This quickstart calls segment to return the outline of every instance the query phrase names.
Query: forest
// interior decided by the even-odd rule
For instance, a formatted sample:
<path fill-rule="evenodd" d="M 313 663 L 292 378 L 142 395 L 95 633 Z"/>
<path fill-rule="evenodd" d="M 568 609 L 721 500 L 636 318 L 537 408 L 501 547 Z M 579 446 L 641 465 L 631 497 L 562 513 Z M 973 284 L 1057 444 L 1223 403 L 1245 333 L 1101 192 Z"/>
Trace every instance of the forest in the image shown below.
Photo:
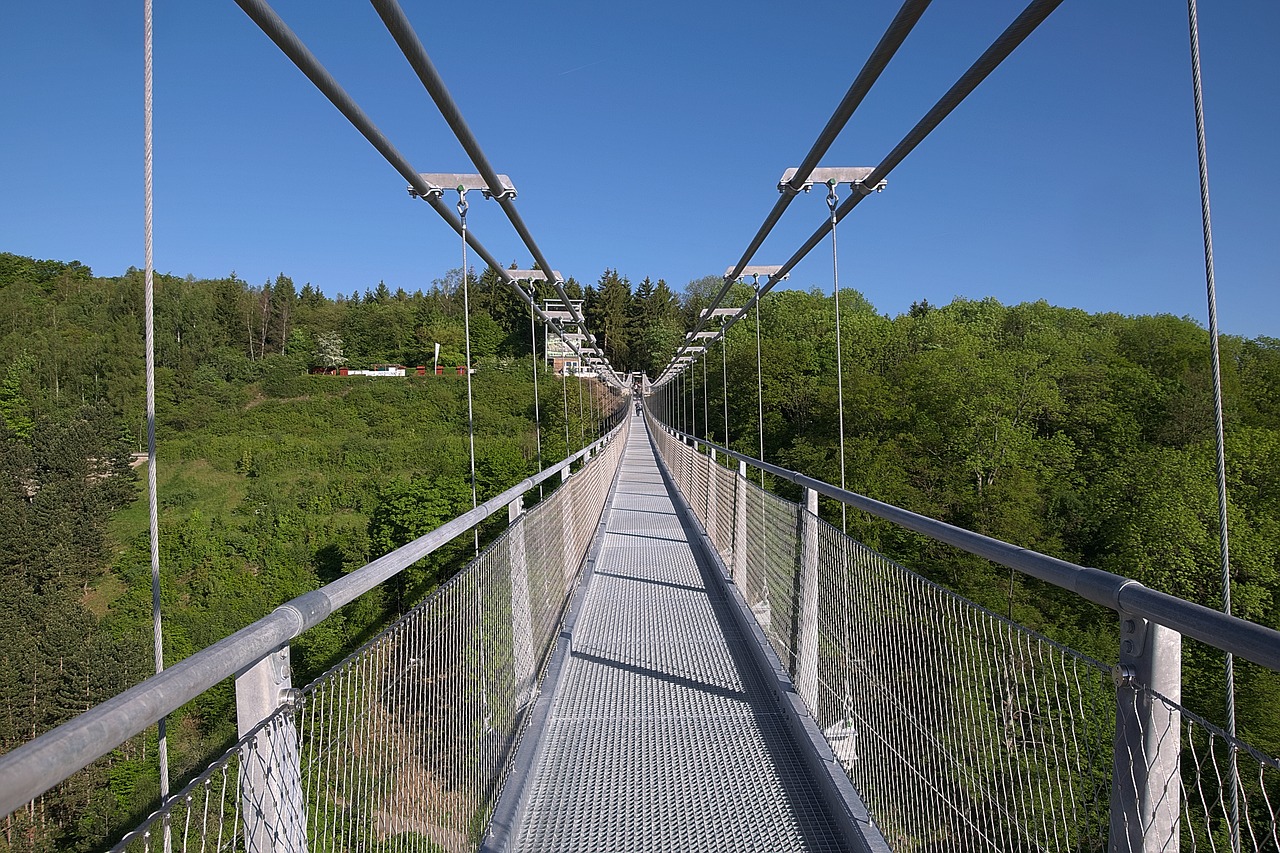
<path fill-rule="evenodd" d="M 173 663 L 260 617 L 278 604 L 351 570 L 469 508 L 465 380 L 455 375 L 382 379 L 310 375 L 312 367 L 408 365 L 464 364 L 461 270 L 451 270 L 425 291 L 391 290 L 382 282 L 335 298 L 281 274 L 270 282 L 156 276 L 158 467 L 166 662 Z M 1210 605 L 1220 602 L 1209 342 L 1205 329 L 1188 317 L 1099 315 L 1039 302 L 1007 306 L 990 299 L 916 304 L 900 317 L 885 316 L 854 290 L 841 292 L 847 478 L 853 490 L 1020 545 L 1136 578 L 1149 586 Z M 0 751 L 7 751 L 147 676 L 152 666 L 145 471 L 134 456 L 145 449 L 142 272 L 102 278 L 83 264 L 0 254 L 0 538 L 0 637 Z M 1275 627 L 1280 549 L 1280 339 L 1222 337 L 1234 598 L 1236 614 Z M 761 304 L 763 428 L 767 460 L 838 483 L 834 303 L 829 293 L 796 289 L 768 293 Z M 481 501 L 537 469 L 528 312 L 489 269 L 470 281 L 478 484 Z M 157 795 L 155 732 L 128 743 L 6 823 L 0 850 L 94 850 L 145 815 Z M 1030 582 L 867 518 L 850 517 L 855 535 L 933 580 L 1106 661 L 1116 640 L 1110 618 Z M 657 374 L 722 282 L 713 275 L 680 288 L 608 270 L 592 283 L 567 282 L 615 367 Z M 688 386 L 697 422 L 677 424 L 753 456 L 759 449 L 754 314 L 707 353 Z M 294 646 L 295 684 L 306 683 L 461 566 L 465 551 L 455 547 L 304 635 Z M 176 780 L 230 743 L 235 731 L 229 684 L 189 706 L 170 723 L 169 747 Z M 564 384 L 544 369 L 539 388 L 544 458 L 561 459 L 597 433 L 592 382 Z M 1243 666 L 1237 671 L 1241 736 L 1268 754 L 1280 754 L 1280 680 Z M 1222 717 L 1221 659 L 1189 644 L 1183 701 L 1213 721 Z M 736 285 L 730 302 L 745 305 L 751 291 Z"/>

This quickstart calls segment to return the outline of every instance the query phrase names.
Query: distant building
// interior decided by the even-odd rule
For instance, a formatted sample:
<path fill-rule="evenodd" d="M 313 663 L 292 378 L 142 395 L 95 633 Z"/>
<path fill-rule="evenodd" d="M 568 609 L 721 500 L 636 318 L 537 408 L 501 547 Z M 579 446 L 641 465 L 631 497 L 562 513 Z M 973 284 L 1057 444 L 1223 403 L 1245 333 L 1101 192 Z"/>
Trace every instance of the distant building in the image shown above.
<path fill-rule="evenodd" d="M 584 303 L 582 299 L 570 300 L 571 311 L 561 299 L 545 299 L 542 304 L 542 309 L 549 318 L 557 323 L 564 332 L 566 340 L 562 339 L 551 330 L 550 326 L 545 326 L 544 337 L 544 352 L 547 363 L 552 366 L 556 375 L 577 375 L 581 360 L 570 344 L 581 347 L 586 342 L 586 334 L 571 321 L 575 311 L 580 317 Z"/>
<path fill-rule="evenodd" d="M 356 369 L 340 368 L 340 375 L 355 376 L 386 377 L 404 377 L 406 374 L 406 367 L 402 365 L 375 365 L 370 369 Z"/>

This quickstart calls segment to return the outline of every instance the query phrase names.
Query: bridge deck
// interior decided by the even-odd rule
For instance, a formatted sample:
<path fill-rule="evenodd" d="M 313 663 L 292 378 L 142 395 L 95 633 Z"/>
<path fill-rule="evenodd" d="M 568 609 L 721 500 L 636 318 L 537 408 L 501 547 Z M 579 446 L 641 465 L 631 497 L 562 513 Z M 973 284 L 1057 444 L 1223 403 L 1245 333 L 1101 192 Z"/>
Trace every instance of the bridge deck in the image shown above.
<path fill-rule="evenodd" d="M 572 636 L 572 648 L 562 670 L 531 770 L 511 847 L 521 851 L 639 851 L 644 850 L 787 851 L 843 849 L 843 843 L 773 695 L 732 616 L 729 602 L 709 565 L 695 555 L 662 476 L 642 421 L 637 417 L 632 427 L 603 540 Z"/>

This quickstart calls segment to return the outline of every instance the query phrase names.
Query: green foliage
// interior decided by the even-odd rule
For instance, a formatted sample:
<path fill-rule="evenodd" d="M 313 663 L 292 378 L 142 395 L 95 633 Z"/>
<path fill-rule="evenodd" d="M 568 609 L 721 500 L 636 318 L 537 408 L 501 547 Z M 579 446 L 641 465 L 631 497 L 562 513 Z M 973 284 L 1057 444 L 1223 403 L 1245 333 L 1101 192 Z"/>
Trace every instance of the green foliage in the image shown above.
<path fill-rule="evenodd" d="M 34 424 L 32 406 L 23 387 L 32 376 L 35 360 L 28 354 L 24 353 L 10 364 L 0 385 L 0 421 L 14 437 L 24 440 L 31 440 Z"/>
<path fill-rule="evenodd" d="M 157 375 L 162 589 L 168 663 L 218 640 L 290 598 L 338 578 L 471 507 L 465 381 L 451 370 L 464 362 L 462 270 L 452 270 L 423 293 L 352 283 L 353 296 L 331 299 L 282 275 L 256 286 L 231 276 L 213 281 L 156 277 Z M 1219 594 L 1207 334 L 1186 318 L 1095 315 L 1040 303 L 1005 306 L 991 299 L 917 304 L 900 317 L 881 317 L 859 293 L 841 292 L 847 481 L 854 490 L 1024 546 L 1108 569 L 1212 606 Z M 150 670 L 150 571 L 146 505 L 128 456 L 144 447 L 141 272 L 96 279 L 85 266 L 0 253 L 0 636 L 0 748 L 8 749 L 145 677 Z M 832 483 L 839 481 L 834 300 L 817 290 L 768 293 L 761 304 L 763 424 L 757 411 L 755 311 L 708 352 L 705 388 L 699 363 L 686 405 L 711 438 L 755 455 L 763 431 L 766 457 Z M 540 445 L 545 463 L 562 458 L 596 435 L 597 383 L 540 375 L 541 445 L 534 434 L 528 316 L 493 270 L 467 274 L 471 310 L 478 499 L 486 500 L 534 471 Z M 1236 612 L 1276 627 L 1280 537 L 1280 341 L 1222 338 L 1234 593 Z M 970 598 L 1096 656 L 1109 657 L 1116 641 L 1110 617 L 1042 584 L 1018 578 L 856 513 L 849 520 L 856 536 Z M 657 372 L 723 283 L 716 275 L 690 283 L 681 299 L 664 281 L 632 283 L 612 268 L 586 289 L 570 279 L 565 290 L 583 298 L 599 342 L 619 369 Z M 51 792 L 38 849 L 94 848 L 149 810 L 156 793 L 154 733 L 122 745 L 110 762 Z M 293 647 L 299 684 L 322 672 L 460 567 L 472 552 L 465 536 L 302 636 Z M 226 745 L 234 730 L 231 690 L 221 686 L 181 711 L 170 727 L 172 761 L 183 774 Z M 1240 729 L 1262 748 L 1280 752 L 1273 710 L 1280 691 L 1276 675 L 1240 667 Z M 1220 658 L 1190 643 L 1184 657 L 1186 702 L 1212 720 L 1220 717 Z M 430 365 L 437 342 L 449 376 L 395 379 L 307 375 L 308 366 Z M 734 284 L 727 304 L 746 305 L 752 288 Z"/>
<path fill-rule="evenodd" d="M 1206 331 L 1186 318 L 1097 316 L 1040 302 L 1006 307 L 995 300 L 958 300 L 941 307 L 922 302 L 897 318 L 880 317 L 860 294 L 841 293 L 847 480 L 853 490 L 996 538 L 1137 579 L 1154 588 L 1215 607 L 1221 600 L 1209 348 Z M 1280 349 L 1274 340 L 1222 338 L 1234 613 L 1275 627 L 1280 579 L 1280 420 L 1275 402 L 1280 391 Z M 796 290 L 769 293 L 760 306 L 765 457 L 828 482 L 840 482 L 835 372 L 834 304 L 830 295 Z M 1104 659 L 1115 654 L 1113 620 L 1068 593 L 1016 576 L 855 512 L 849 522 L 857 537 L 985 606 Z M 759 452 L 754 313 L 727 336 L 729 436 L 715 414 L 710 419 L 710 437 L 753 455 Z M 1222 720 L 1222 657 L 1190 642 L 1184 655 L 1184 696 L 1189 707 L 1213 720 Z M 704 394 L 715 413 L 727 390 L 714 367 L 704 387 L 700 368 L 686 374 L 683 426 L 706 430 L 701 413 Z M 1277 689 L 1273 674 L 1240 675 L 1241 689 L 1254 711 L 1241 713 L 1241 726 L 1274 744 L 1276 729 L 1257 715 Z M 691 323 L 718 286 L 714 277 L 692 282 L 686 292 L 686 323 Z M 823 502 L 822 513 L 838 523 L 838 505 Z"/>
<path fill-rule="evenodd" d="M 172 664 L 239 629 L 291 598 L 327 583 L 471 507 L 464 379 L 456 376 L 394 379 L 308 375 L 310 365 L 429 364 L 434 341 L 442 341 L 445 365 L 463 364 L 462 295 L 446 283 L 427 294 L 372 289 L 358 301 L 331 301 L 307 285 L 299 293 L 286 275 L 254 287 L 234 276 L 212 282 L 156 277 L 158 489 L 166 663 Z M 134 269 L 117 278 L 94 278 L 83 266 L 0 255 L 0 439 L 0 632 L 0 750 L 11 748 L 147 677 L 151 670 L 151 578 L 146 494 L 130 466 L 130 451 L 144 447 L 141 275 Z M 472 311 L 473 348 L 479 362 L 474 400 L 478 484 L 483 500 L 533 473 L 536 455 L 529 365 L 502 367 L 505 357 L 528 340 L 527 314 L 503 312 L 495 293 L 486 306 Z M 96 849 L 149 812 L 157 795 L 154 729 L 47 795 L 32 849 Z M 470 559 L 469 534 L 379 589 L 342 609 L 293 644 L 295 682 L 302 685 L 338 661 Z M 177 785 L 235 737 L 234 701 L 230 685 L 220 685 L 170 717 L 169 751 Z M 542 406 L 560 405 L 559 387 L 545 374 Z M 594 425 L 581 422 L 574 407 L 573 436 L 594 437 Z M 542 442 L 547 462 L 566 449 Z"/>

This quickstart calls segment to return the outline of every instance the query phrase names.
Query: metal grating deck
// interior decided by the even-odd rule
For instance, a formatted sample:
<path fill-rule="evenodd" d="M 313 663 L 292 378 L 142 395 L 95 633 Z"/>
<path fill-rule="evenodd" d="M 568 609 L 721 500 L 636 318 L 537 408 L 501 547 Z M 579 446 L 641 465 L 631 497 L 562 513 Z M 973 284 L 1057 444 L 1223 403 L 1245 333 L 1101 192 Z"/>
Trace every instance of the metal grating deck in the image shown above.
<path fill-rule="evenodd" d="M 526 798 L 512 847 L 518 851 L 797 851 L 845 849 L 778 706 L 735 624 L 716 579 L 696 559 L 677 515 L 640 419 L 633 423 L 603 542 L 574 633 L 572 645 L 526 786 Z"/>

